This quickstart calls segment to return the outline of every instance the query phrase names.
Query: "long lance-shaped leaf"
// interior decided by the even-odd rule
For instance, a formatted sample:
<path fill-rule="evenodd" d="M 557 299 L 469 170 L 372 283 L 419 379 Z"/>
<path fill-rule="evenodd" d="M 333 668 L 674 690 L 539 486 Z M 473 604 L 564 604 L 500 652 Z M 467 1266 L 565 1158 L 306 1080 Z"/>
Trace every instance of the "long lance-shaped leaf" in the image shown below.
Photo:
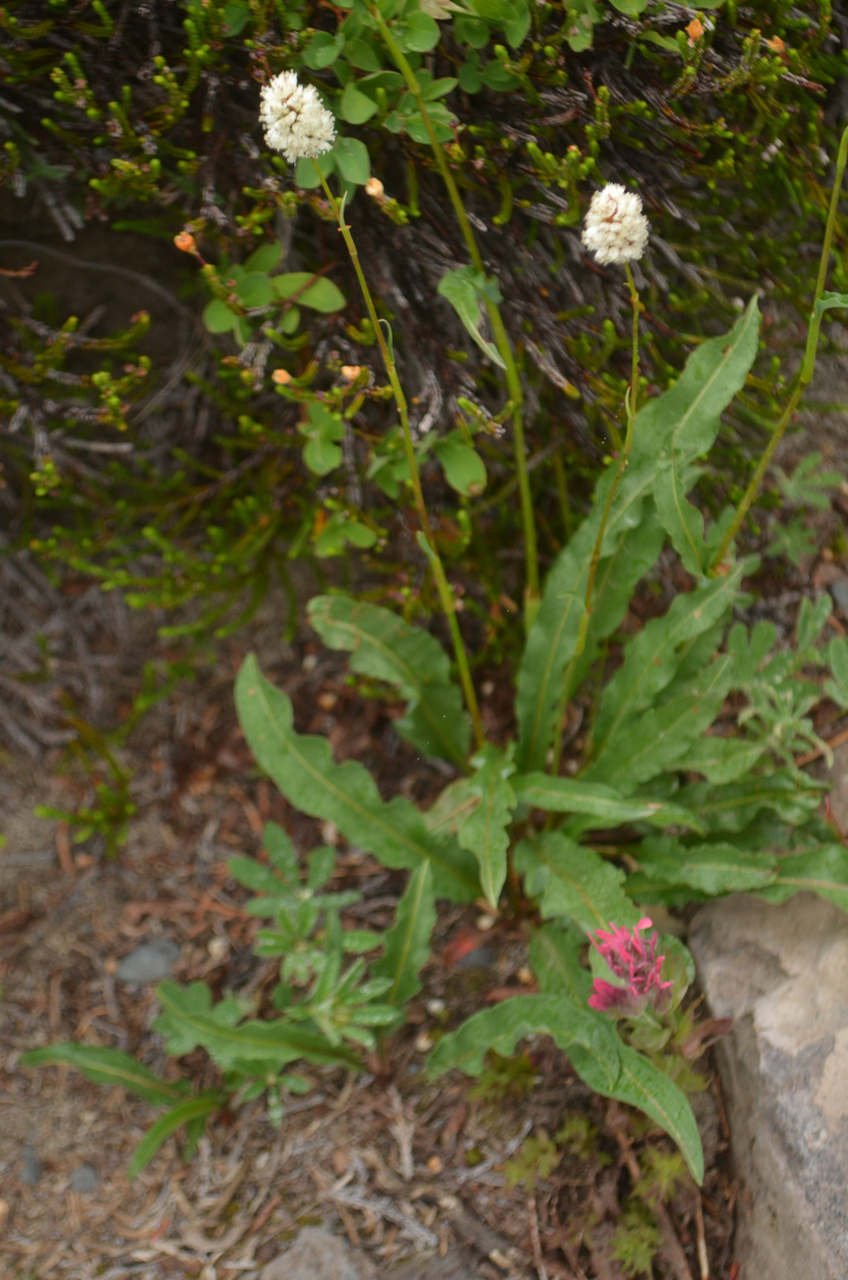
<path fill-rule="evenodd" d="M 547 1034 L 567 1053 L 578 1047 L 592 1064 L 597 1077 L 605 1082 L 605 1089 L 613 1089 L 618 1078 L 620 1042 L 611 1022 L 559 995 L 539 995 L 512 997 L 491 1008 L 472 1015 L 455 1031 L 445 1036 L 429 1056 L 426 1068 L 432 1077 L 452 1068 L 458 1068 L 469 1075 L 479 1075 L 483 1070 L 486 1051 L 492 1050 L 503 1056 L 510 1055 L 519 1041 L 528 1036 Z"/>
<path fill-rule="evenodd" d="M 725 615 L 732 605 L 743 573 L 743 565 L 739 564 L 732 572 L 711 582 L 702 588 L 676 597 L 666 614 L 649 622 L 628 646 L 623 664 L 604 690 L 594 733 L 595 758 L 599 758 L 609 743 L 620 737 L 623 724 L 652 703 L 656 697 L 672 680 L 679 666 L 681 646 L 709 629 Z"/>
<path fill-rule="evenodd" d="M 672 457 L 665 457 L 658 464 L 654 487 L 654 499 L 659 516 L 686 570 L 698 578 L 702 576 L 709 564 L 711 553 L 704 540 L 704 518 L 702 512 L 686 499 L 687 485 L 681 473 L 679 461 Z"/>
<path fill-rule="evenodd" d="M 127 1171 L 127 1176 L 130 1181 L 141 1172 L 168 1138 L 183 1125 L 188 1125 L 217 1111 L 223 1106 L 224 1096 L 216 1092 L 208 1092 L 180 1102 L 153 1124 L 147 1131 L 135 1151 Z"/>
<path fill-rule="evenodd" d="M 516 868 L 524 872 L 528 895 L 534 897 L 541 894 L 540 910 L 544 918 L 560 916 L 571 917 L 588 932 L 608 927 L 611 921 L 629 928 L 637 923 L 639 915 L 621 887 L 624 879 L 624 872 L 605 861 L 595 852 L 578 844 L 559 832 L 547 832 L 532 841 L 522 841 L 516 852 Z"/>
<path fill-rule="evenodd" d="M 518 799 L 528 805 L 550 812 L 565 812 L 597 817 L 600 825 L 612 827 L 627 822 L 643 821 L 662 828 L 673 824 L 699 831 L 703 830 L 700 820 L 681 806 L 665 800 L 652 800 L 648 798 L 625 799 L 612 787 L 579 779 L 549 776 L 540 772 L 532 772 L 512 777 L 511 782 Z"/>
<path fill-rule="evenodd" d="M 20 1058 L 21 1065 L 28 1067 L 55 1065 L 67 1065 L 78 1071 L 87 1079 L 99 1084 L 123 1086 L 153 1105 L 167 1105 L 184 1097 L 189 1086 L 182 1082 L 176 1083 L 163 1080 L 129 1055 L 119 1050 L 73 1043 L 61 1043 L 29 1051 Z"/>
<path fill-rule="evenodd" d="M 465 821 L 458 832 L 459 843 L 474 854 L 479 865 L 480 881 L 486 901 L 496 910 L 507 872 L 506 856 L 510 838 L 508 831 L 512 811 L 517 803 L 515 794 L 507 778 L 512 769 L 511 754 L 487 743 L 482 754 L 482 762 L 477 772 L 469 781 L 469 790 L 480 797 L 480 803 Z"/>
<path fill-rule="evenodd" d="M 198 983 L 187 989 L 166 981 L 157 987 L 157 995 L 163 1012 L 154 1020 L 154 1027 L 165 1036 L 170 1053 L 182 1055 L 201 1045 L 222 1069 L 227 1070 L 244 1061 L 256 1062 L 265 1061 L 275 1063 L 278 1067 L 302 1058 L 321 1064 L 359 1066 L 359 1059 L 343 1046 L 332 1046 L 323 1036 L 296 1028 L 279 1019 L 270 1023 L 252 1019 L 237 1026 L 229 1025 L 213 1010 L 203 1010 L 196 998 Z"/>
<path fill-rule="evenodd" d="M 600 754 L 586 774 L 588 780 L 603 778 L 615 785 L 626 795 L 642 783 L 649 781 L 665 770 L 683 765 L 687 748 L 716 718 L 729 691 L 732 679 L 732 659 L 724 654 L 714 662 L 693 685 L 693 692 L 675 697 L 662 705 L 628 721 L 615 738 L 607 740 L 607 749 Z"/>
<path fill-rule="evenodd" d="M 586 940 L 584 931 L 572 923 L 564 929 L 554 924 L 547 924 L 534 931 L 529 944 L 529 960 L 542 994 L 564 994 L 581 1007 L 586 1007 L 593 985 L 592 974 L 580 964 L 580 951 Z"/>
<path fill-rule="evenodd" d="M 687 770 L 704 775 L 709 782 L 721 784 L 740 779 L 753 768 L 766 751 L 767 744 L 735 738 L 724 738 L 716 736 L 702 736 L 689 747 L 687 757 Z"/>
<path fill-rule="evenodd" d="M 713 897 L 732 892 L 761 889 L 775 881 L 778 873 L 778 861 L 773 854 L 765 852 L 747 852 L 725 843 L 703 843 L 687 846 L 669 836 L 644 840 L 639 847 L 638 858 L 643 875 L 662 884 L 685 886 Z"/>
<path fill-rule="evenodd" d="M 784 821 L 796 825 L 801 825 L 810 818 L 819 804 L 826 785 L 803 775 L 799 776 L 789 770 L 778 770 L 773 773 L 719 786 L 708 783 L 699 783 L 684 787 L 677 794 L 681 802 L 701 819 L 709 834 L 729 833 L 743 831 L 762 809 L 770 809 Z"/>
<path fill-rule="evenodd" d="M 668 1075 L 631 1047 L 620 1042 L 620 1073 L 612 1086 L 605 1084 L 602 1072 L 598 1071 L 596 1060 L 577 1045 L 569 1054 L 572 1064 L 585 1082 L 598 1093 L 636 1107 L 654 1120 L 677 1143 L 696 1182 L 701 1185 L 704 1175 L 704 1158 L 698 1126 L 687 1097 Z"/>
<path fill-rule="evenodd" d="M 450 659 L 436 639 L 422 628 L 409 625 L 391 611 L 375 605 L 357 602 L 344 595 L 314 597 L 307 606 L 311 623 L 328 647 L 349 651 L 349 664 L 354 671 L 394 685 L 410 704 L 405 717 L 394 724 L 398 733 L 427 755 L 442 757 L 463 766 L 470 744 L 470 723 L 463 709 L 461 691 L 450 681 Z"/>
<path fill-rule="evenodd" d="M 453 841 L 443 841 L 429 832 L 419 811 L 401 796 L 384 805 L 371 775 L 359 762 L 349 761 L 339 767 L 333 760 L 329 744 L 324 738 L 297 734 L 293 727 L 293 713 L 290 698 L 262 677 L 254 655 L 246 657 L 236 682 L 236 703 L 242 728 L 259 765 L 271 776 L 289 801 L 311 816 L 332 820 L 349 841 L 371 852 L 389 868 L 414 870 L 427 858 L 432 864 L 436 896 L 459 901 L 471 900 L 479 894 L 479 881 L 473 859 Z"/>
<path fill-rule="evenodd" d="M 373 968 L 374 977 L 391 979 L 392 985 L 382 998 L 386 1003 L 402 1009 L 408 1000 L 421 989 L 418 973 L 428 959 L 430 951 L 430 938 L 437 918 L 432 883 L 432 870 L 428 861 L 423 863 L 411 877 L 405 891 L 398 904 L 394 924 L 385 936 L 385 955 Z"/>
<path fill-rule="evenodd" d="M 604 538 L 602 557 L 614 553 L 624 533 L 642 523 L 646 499 L 653 491 L 657 460 L 666 446 L 685 454 L 707 451 L 720 425 L 720 415 L 743 384 L 756 354 L 759 319 L 755 298 L 728 336 L 707 340 L 691 355 L 677 384 L 661 397 L 644 405 L 637 416 L 630 464 L 615 498 Z M 559 557 L 548 576 L 539 613 L 529 635 L 519 674 L 517 704 L 520 733 L 518 763 L 521 770 L 542 769 L 552 740 L 565 667 L 574 655 L 589 568 L 603 508 L 613 477 L 610 469 L 599 483 L 592 512 Z"/>
<path fill-rule="evenodd" d="M 826 844 L 805 853 L 780 858 L 777 863 L 777 875 L 773 885 L 761 891 L 759 895 L 769 901 L 779 903 L 801 890 L 813 891 L 848 912 L 848 850 L 840 844 Z"/>

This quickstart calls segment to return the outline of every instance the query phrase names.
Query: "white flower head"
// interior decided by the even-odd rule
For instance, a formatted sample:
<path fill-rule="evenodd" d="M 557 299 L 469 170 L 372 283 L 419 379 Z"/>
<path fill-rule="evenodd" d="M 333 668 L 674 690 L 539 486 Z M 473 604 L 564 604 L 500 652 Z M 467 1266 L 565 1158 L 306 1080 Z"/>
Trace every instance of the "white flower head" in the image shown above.
<path fill-rule="evenodd" d="M 333 115 L 324 106 L 315 88 L 310 85 L 299 85 L 295 72 L 285 71 L 273 78 L 261 91 L 260 119 L 264 128 L 265 139 L 268 146 L 284 155 L 287 161 L 292 164 L 302 157 L 315 158 L 331 149 L 335 136 L 335 123 Z"/>
<path fill-rule="evenodd" d="M 609 184 L 593 195 L 586 218 L 581 242 L 594 254 L 599 265 L 621 264 L 641 258 L 647 245 L 649 236 L 649 225 L 643 211 L 640 196 L 618 184 Z"/>

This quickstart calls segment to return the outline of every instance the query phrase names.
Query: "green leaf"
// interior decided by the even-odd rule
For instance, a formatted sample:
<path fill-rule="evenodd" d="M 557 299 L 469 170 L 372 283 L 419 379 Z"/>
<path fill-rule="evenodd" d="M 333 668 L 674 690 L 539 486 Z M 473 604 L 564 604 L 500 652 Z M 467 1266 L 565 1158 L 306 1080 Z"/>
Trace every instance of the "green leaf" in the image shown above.
<path fill-rule="evenodd" d="M 459 778 L 444 789 L 436 799 L 430 808 L 422 814 L 429 830 L 443 834 L 456 834 L 468 816 L 480 804 L 480 797 L 471 791 L 468 778 Z"/>
<path fill-rule="evenodd" d="M 764 744 L 731 737 L 724 738 L 713 735 L 699 738 L 688 747 L 686 759 L 687 769 L 704 775 L 710 782 L 720 784 L 732 781 L 749 772 L 763 755 L 765 748 Z"/>
<path fill-rule="evenodd" d="M 522 0 L 510 6 L 513 15 L 503 25 L 504 32 L 510 46 L 515 49 L 519 48 L 526 38 L 530 24 L 530 14 L 528 5 Z"/>
<path fill-rule="evenodd" d="M 649 1116 L 677 1143 L 696 1182 L 702 1185 L 704 1173 L 704 1161 L 700 1135 L 691 1106 L 686 1096 L 668 1075 L 632 1048 L 622 1043 L 620 1047 L 620 1072 L 612 1087 L 606 1086 L 594 1061 L 580 1048 L 569 1054 L 573 1065 L 583 1079 L 597 1092 L 635 1107 Z"/>
<path fill-rule="evenodd" d="M 342 1046 L 331 1046 L 323 1036 L 294 1027 L 280 1019 L 270 1022 L 255 1020 L 233 1025 L 243 1015 L 234 1001 L 225 1001 L 212 1008 L 209 990 L 201 983 L 193 983 L 187 989 L 166 981 L 155 990 L 163 1012 L 154 1021 L 154 1027 L 165 1037 L 169 1052 L 181 1057 L 200 1044 L 222 1070 L 232 1070 L 240 1061 L 269 1062 L 278 1068 L 301 1058 L 323 1065 L 359 1065 L 358 1058 Z"/>
<path fill-rule="evenodd" d="M 355 138 L 339 136 L 336 140 L 331 154 L 335 157 L 336 164 L 341 175 L 347 182 L 359 185 L 365 185 L 370 177 L 370 161 L 367 148 L 361 140 Z"/>
<path fill-rule="evenodd" d="M 687 767 L 688 747 L 716 718 L 732 685 L 732 658 L 723 654 L 691 686 L 693 692 L 681 694 L 635 718 L 628 719 L 606 743 L 584 775 L 590 781 L 603 778 L 627 795 L 666 769 Z"/>
<path fill-rule="evenodd" d="M 484 339 L 480 331 L 480 319 L 479 274 L 473 266 L 467 266 L 447 272 L 442 278 L 436 291 L 451 303 L 467 331 L 484 353 L 499 367 L 506 368 L 494 345 Z"/>
<path fill-rule="evenodd" d="M 819 298 L 815 301 L 814 313 L 816 317 L 821 316 L 826 310 L 834 308 L 844 308 L 848 307 L 848 294 L 832 292 L 823 292 Z"/>
<path fill-rule="evenodd" d="M 479 770 L 468 782 L 468 791 L 480 797 L 480 803 L 460 827 L 458 835 L 459 843 L 475 855 L 480 869 L 480 881 L 485 899 L 496 910 L 507 872 L 506 856 L 510 841 L 508 828 L 516 801 L 516 797 L 507 779 L 512 770 L 511 753 L 487 743 L 481 755 L 475 759 Z"/>
<path fill-rule="evenodd" d="M 649 402 L 638 412 L 630 463 L 631 471 L 636 475 L 644 461 L 657 459 L 665 449 L 685 459 L 706 453 L 715 441 L 720 425 L 720 415 L 744 384 L 757 352 L 760 318 L 755 294 L 729 334 L 703 342 L 690 356 L 680 378 L 663 396 Z"/>
<path fill-rule="evenodd" d="M 237 280 L 235 291 L 240 302 L 246 307 L 253 308 L 268 306 L 273 300 L 274 294 L 270 278 L 263 272 L 254 271 L 246 273 Z"/>
<path fill-rule="evenodd" d="M 212 333 L 220 333 L 229 332 L 233 327 L 238 317 L 221 299 L 214 298 L 206 306 L 203 311 L 203 322 L 208 331 Z"/>
<path fill-rule="evenodd" d="M 464 14 L 457 14 L 453 23 L 453 33 L 459 42 L 475 49 L 484 48 L 488 43 L 491 36 L 490 28 L 487 22 L 483 19 Z"/>
<path fill-rule="evenodd" d="M 643 873 L 650 878 L 672 885 L 684 885 L 712 897 L 737 891 L 760 889 L 775 881 L 777 861 L 770 853 L 748 853 L 726 843 L 684 845 L 669 836 L 644 840 L 640 846 L 637 855 Z"/>
<path fill-rule="evenodd" d="M 485 490 L 487 479 L 485 466 L 479 454 L 465 442 L 461 432 L 457 429 L 434 441 L 433 450 L 443 467 L 447 481 L 453 489 L 464 496 L 478 496 Z"/>
<path fill-rule="evenodd" d="M 622 889 L 625 873 L 604 860 L 592 850 L 578 844 L 560 832 L 546 832 L 535 839 L 522 841 L 516 853 L 516 869 L 524 871 L 528 895 L 535 896 L 541 893 L 540 909 L 543 917 L 570 916 L 588 932 L 608 928 L 611 921 L 629 928 L 637 923 L 640 916 Z"/>
<path fill-rule="evenodd" d="M 355 68 L 368 72 L 380 72 L 382 68 L 381 58 L 372 44 L 360 38 L 356 38 L 346 41 L 345 52 L 346 60 Z"/>
<path fill-rule="evenodd" d="M 804 775 L 785 770 L 779 770 L 762 777 L 756 777 L 720 786 L 704 783 L 689 785 L 677 792 L 677 799 L 700 818 L 710 835 L 743 831 L 762 809 L 769 809 L 778 814 L 781 819 L 793 825 L 801 825 L 808 820 L 819 804 L 824 786 Z"/>
<path fill-rule="evenodd" d="M 842 708 L 848 707 L 848 638 L 838 637 L 832 640 L 828 648 L 828 661 L 832 674 L 832 678 L 827 680 L 825 687 L 825 693 Z"/>
<path fill-rule="evenodd" d="M 569 924 L 564 928 L 559 925 L 547 924 L 533 932 L 529 946 L 529 960 L 542 994 L 564 994 L 581 1007 L 586 1007 L 593 985 L 592 974 L 580 964 L 580 952 L 586 941 L 585 933 L 577 925 Z"/>
<path fill-rule="evenodd" d="M 647 6 L 647 0 L 611 0 L 613 7 L 622 13 L 634 18 L 639 16 Z"/>
<path fill-rule="evenodd" d="M 404 50 L 425 53 L 436 47 L 439 41 L 439 29 L 435 19 L 428 14 L 418 11 L 413 11 L 406 19 L 404 24 L 397 28 L 399 42 Z"/>
<path fill-rule="evenodd" d="M 711 553 L 704 541 L 704 515 L 686 499 L 686 487 L 674 456 L 663 458 L 658 465 L 654 487 L 654 498 L 658 513 L 674 547 L 688 572 L 700 578 L 709 566 Z"/>
<path fill-rule="evenodd" d="M 393 926 L 385 935 L 385 956 L 373 968 L 374 976 L 391 979 L 391 985 L 384 996 L 385 1002 L 402 1010 L 406 1004 L 422 987 L 418 974 L 430 955 L 430 939 L 436 918 L 432 871 L 429 861 L 424 861 L 410 878 L 405 891 L 398 904 Z"/>
<path fill-rule="evenodd" d="M 410 626 L 397 615 L 379 606 L 357 602 L 340 595 L 314 597 L 308 604 L 309 621 L 330 648 L 349 650 L 351 670 L 396 686 L 409 704 L 405 718 L 394 725 L 397 731 L 426 755 L 448 759 L 463 767 L 470 743 L 470 725 L 463 709 L 460 690 L 450 681 L 450 660 L 438 641 L 422 628 Z"/>
<path fill-rule="evenodd" d="M 279 894 L 284 886 L 279 877 L 269 868 L 254 859 L 240 856 L 236 856 L 227 860 L 227 868 L 231 876 L 240 884 L 254 891 L 274 895 Z"/>
<path fill-rule="evenodd" d="M 713 442 L 720 423 L 720 414 L 743 384 L 756 353 L 759 319 L 755 297 L 727 337 L 706 340 L 689 358 L 680 379 L 665 395 L 649 402 L 638 412 L 630 464 L 613 503 L 603 543 L 602 557 L 614 553 L 624 533 L 642 523 L 646 496 L 653 491 L 657 461 L 668 446 L 685 456 L 705 452 Z M 613 469 L 607 470 L 599 483 L 592 512 L 557 559 L 548 577 L 540 610 L 530 631 L 519 675 L 517 709 L 520 728 L 519 766 L 523 769 L 543 769 L 552 739 L 564 672 L 576 649 L 580 612 L 578 602 L 583 600 L 600 519 L 613 478 Z"/>
<path fill-rule="evenodd" d="M 311 816 L 332 820 L 349 841 L 373 853 L 385 866 L 415 870 L 426 858 L 432 862 L 436 894 L 458 901 L 471 900 L 479 894 L 479 882 L 473 862 L 455 843 L 438 839 L 429 832 L 418 809 L 399 795 L 386 805 L 382 802 L 371 774 L 354 760 L 339 766 L 332 759 L 329 743 L 322 738 L 297 734 L 293 727 L 293 714 L 290 699 L 261 676 L 255 656 L 247 656 L 236 681 L 236 703 L 243 732 L 260 766 L 272 777 L 288 800 Z"/>
<path fill-rule="evenodd" d="M 127 1054 L 115 1049 L 97 1047 L 74 1043 L 61 1043 L 29 1051 L 21 1055 L 20 1064 L 25 1067 L 36 1067 L 54 1065 L 67 1065 L 78 1071 L 87 1079 L 95 1083 L 113 1086 L 119 1084 L 154 1105 L 167 1104 L 183 1096 L 189 1087 L 183 1082 L 176 1083 L 162 1080 L 146 1067 Z"/>
<path fill-rule="evenodd" d="M 848 912 L 848 850 L 842 844 L 825 844 L 805 853 L 778 858 L 777 875 L 774 885 L 760 892 L 760 896 L 771 902 L 780 903 L 801 890 L 812 891 Z"/>
<path fill-rule="evenodd" d="M 127 1171 L 127 1177 L 130 1181 L 141 1172 L 168 1138 L 180 1127 L 207 1116 L 221 1109 L 224 1101 L 223 1095 L 216 1092 L 207 1092 L 179 1103 L 153 1124 L 147 1131 L 135 1151 Z"/>
<path fill-rule="evenodd" d="M 564 998 L 561 994 L 547 995 L 537 994 L 510 998 L 491 1008 L 472 1015 L 455 1031 L 444 1036 L 428 1058 L 427 1069 L 431 1077 L 456 1067 L 469 1075 L 480 1075 L 484 1068 L 485 1054 L 491 1050 L 504 1057 L 512 1054 L 517 1043 L 525 1037 L 542 1034 L 550 1035 L 558 1046 L 570 1055 L 578 1047 L 592 1064 L 598 1079 L 604 1081 L 607 1089 L 613 1089 L 618 1078 L 620 1042 L 609 1020 Z"/>
<path fill-rule="evenodd" d="M 713 580 L 700 589 L 677 596 L 666 614 L 649 622 L 628 646 L 623 664 L 604 690 L 593 736 L 597 761 L 611 744 L 622 745 L 621 734 L 625 723 L 651 704 L 659 693 L 670 684 L 680 664 L 680 647 L 720 621 L 732 606 L 744 569 L 741 562 L 728 574 Z"/>
<path fill-rule="evenodd" d="M 345 36 L 339 33 L 334 35 L 323 31 L 317 31 L 303 53 L 303 58 L 307 67 L 314 70 L 320 70 L 332 65 L 337 59 L 345 47 Z"/>
<path fill-rule="evenodd" d="M 378 110 L 376 102 L 358 89 L 355 82 L 351 81 L 343 92 L 340 105 L 343 118 L 351 124 L 362 124 L 371 118 Z"/>
<path fill-rule="evenodd" d="M 335 284 L 325 277 L 315 278 L 312 272 L 295 272 L 273 277 L 269 280 L 278 299 L 288 299 L 299 289 L 304 289 L 297 297 L 298 305 L 303 305 L 322 312 L 331 312 L 343 309 L 346 304 L 344 296 Z M 306 288 L 303 288 L 310 280 L 315 281 Z"/>
<path fill-rule="evenodd" d="M 662 827 L 674 824 L 700 830 L 701 825 L 696 817 L 680 806 L 671 802 L 640 797 L 636 799 L 624 799 L 614 788 L 601 784 L 531 772 L 513 777 L 511 781 L 518 799 L 524 803 L 551 812 L 566 812 L 583 814 L 600 819 L 598 825 L 613 826 L 627 822 L 644 821 Z"/>
<path fill-rule="evenodd" d="M 321 174 L 326 178 L 336 171 L 336 164 L 334 150 L 322 154 L 315 159 L 306 157 L 299 158 L 295 167 L 295 182 L 298 187 L 309 190 L 321 185 Z"/>
<path fill-rule="evenodd" d="M 334 443 L 320 436 L 313 436 L 303 449 L 303 458 L 310 471 L 317 475 L 322 476 L 327 474 L 341 464 L 343 456 L 341 448 Z"/>
<path fill-rule="evenodd" d="M 244 269 L 246 273 L 257 272 L 268 273 L 276 267 L 282 255 L 283 244 L 277 240 L 262 245 L 249 255 L 244 264 Z"/>

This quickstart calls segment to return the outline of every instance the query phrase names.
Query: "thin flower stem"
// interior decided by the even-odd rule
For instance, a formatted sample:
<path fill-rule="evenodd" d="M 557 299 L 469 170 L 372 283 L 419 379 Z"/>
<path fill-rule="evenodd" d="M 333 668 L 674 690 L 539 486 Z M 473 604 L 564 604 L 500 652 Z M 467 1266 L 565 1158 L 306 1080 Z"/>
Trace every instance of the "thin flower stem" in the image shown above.
<path fill-rule="evenodd" d="M 441 604 L 449 626 L 462 688 L 471 719 L 477 748 L 481 749 L 485 743 L 485 736 L 469 664 L 456 614 L 455 599 L 436 546 L 425 503 L 409 420 L 407 403 L 394 361 L 367 282 L 350 228 L 345 222 L 343 209 L 334 195 L 320 169 L 316 164 L 323 188 L 337 221 L 356 273 L 397 406 L 401 423 L 405 452 L 412 484 L 416 509 L 428 550 L 428 555 Z"/>
<path fill-rule="evenodd" d="M 810 316 L 803 360 L 794 389 L 744 494 L 733 520 L 725 534 L 708 571 L 713 575 L 719 572 L 758 492 L 779 443 L 794 414 L 803 393 L 813 378 L 822 313 L 817 310 L 817 305 L 824 291 L 829 263 L 841 189 L 848 156 L 848 128 L 846 128 L 840 142 L 812 309 Z"/>
<path fill-rule="evenodd" d="M 525 546 L 526 573 L 525 624 L 529 628 L 538 610 L 540 594 L 538 556 L 535 522 L 527 461 L 522 409 L 523 397 L 520 378 L 512 349 L 498 304 L 486 295 L 484 301 L 496 347 L 504 363 L 508 395 L 514 406 L 512 414 L 513 439 Z M 455 213 L 472 262 L 476 270 L 486 276 L 484 262 L 458 188 L 443 148 L 436 136 L 432 121 L 413 69 L 400 48 L 383 16 L 375 5 L 369 9 L 395 62 L 405 79 L 423 122 L 439 170 Z"/>
<path fill-rule="evenodd" d="M 624 398 L 627 423 L 625 440 L 619 455 L 615 473 L 607 495 L 592 554 L 583 606 L 574 653 L 565 670 L 556 723 L 556 732 L 550 773 L 555 777 L 559 773 L 562 745 L 562 727 L 566 711 L 576 664 L 584 651 L 592 612 L 594 589 L 604 539 L 615 496 L 622 476 L 627 466 L 633 442 L 637 405 L 639 369 L 639 323 L 641 304 L 629 263 L 624 263 L 633 314 L 632 339 L 631 383 Z"/>

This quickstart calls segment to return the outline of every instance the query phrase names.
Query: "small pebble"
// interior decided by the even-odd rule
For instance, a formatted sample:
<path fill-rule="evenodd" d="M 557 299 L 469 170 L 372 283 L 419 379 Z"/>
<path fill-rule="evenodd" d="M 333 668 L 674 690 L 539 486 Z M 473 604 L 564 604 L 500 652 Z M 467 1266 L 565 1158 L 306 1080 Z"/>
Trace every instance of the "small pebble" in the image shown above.
<path fill-rule="evenodd" d="M 229 944 L 226 938 L 215 935 L 207 945 L 207 950 L 211 958 L 217 962 L 221 961 L 228 955 L 229 949 Z"/>
<path fill-rule="evenodd" d="M 830 584 L 829 589 L 837 606 L 842 610 L 848 612 L 848 577 L 842 577 Z"/>
<path fill-rule="evenodd" d="M 479 930 L 484 932 L 489 930 L 496 924 L 496 917 L 490 914 L 481 914 L 477 919 L 476 926 Z"/>
<path fill-rule="evenodd" d="M 42 1163 L 31 1146 L 25 1145 L 22 1152 L 22 1166 L 19 1175 L 19 1180 L 27 1185 L 34 1186 L 39 1181 L 42 1170 Z"/>
<path fill-rule="evenodd" d="M 445 1002 L 441 999 L 437 998 L 432 998 L 427 1002 L 426 1007 L 427 1012 L 432 1016 L 437 1017 L 441 1015 L 445 1012 L 446 1008 Z"/>
<path fill-rule="evenodd" d="M 158 938 L 142 944 L 120 959 L 114 976 L 122 983 L 144 985 L 166 980 L 180 956 L 180 945 L 173 940 L 168 938 Z"/>
<path fill-rule="evenodd" d="M 516 976 L 519 982 L 524 985 L 531 985 L 535 980 L 532 970 L 527 966 L 522 966 L 517 972 Z"/>
<path fill-rule="evenodd" d="M 427 1160 L 426 1167 L 431 1174 L 437 1175 L 441 1173 L 443 1169 L 443 1164 L 441 1160 L 438 1156 L 434 1155 Z"/>
<path fill-rule="evenodd" d="M 433 1042 L 432 1037 L 425 1031 L 421 1031 L 415 1039 L 415 1050 L 421 1053 L 428 1052 L 433 1046 Z"/>
<path fill-rule="evenodd" d="M 74 1190 L 83 1194 L 90 1194 L 97 1190 L 99 1180 L 98 1175 L 92 1164 L 85 1163 L 72 1171 L 69 1177 L 69 1186 Z"/>
<path fill-rule="evenodd" d="M 496 951 L 490 944 L 485 944 L 458 959 L 454 967 L 456 971 L 490 968 L 496 959 Z"/>

